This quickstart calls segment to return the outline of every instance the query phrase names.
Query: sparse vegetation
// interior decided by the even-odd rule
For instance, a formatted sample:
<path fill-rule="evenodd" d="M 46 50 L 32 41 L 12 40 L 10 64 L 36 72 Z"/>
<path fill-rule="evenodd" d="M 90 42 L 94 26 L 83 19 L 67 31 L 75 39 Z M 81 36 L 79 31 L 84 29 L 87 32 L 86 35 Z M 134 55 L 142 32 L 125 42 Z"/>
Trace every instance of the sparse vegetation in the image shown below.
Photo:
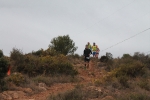
<path fill-rule="evenodd" d="M 13 68 L 14 66 L 13 71 L 16 72 L 22 72 L 20 73 L 28 74 L 30 76 L 35 76 L 43 74 L 46 75 L 62 74 L 74 76 L 75 75 L 78 73 L 73 67 L 71 63 L 68 61 L 67 57 L 61 54 L 60 54 L 56 56 L 45 55 L 41 56 L 38 55 L 38 56 L 30 54 L 27 54 L 25 55 L 22 53 L 17 49 L 13 49 L 13 51 L 11 53 L 11 59 L 13 63 Z"/>
<path fill-rule="evenodd" d="M 149 100 L 150 98 L 150 96 L 146 94 L 142 93 L 128 93 L 123 96 L 117 98 L 116 100 Z"/>
<path fill-rule="evenodd" d="M 119 91 L 123 95 L 119 95 L 119 94 L 115 96 L 115 95 L 113 96 L 117 99 L 115 100 L 147 100 L 150 98 L 147 91 L 149 91 L 150 85 L 148 84 L 150 81 L 150 77 L 149 62 L 148 62 L 150 58 L 146 55 L 138 53 L 136 53 L 132 56 L 128 54 L 124 54 L 122 58 L 115 59 L 111 60 L 114 61 L 110 64 L 109 65 L 107 60 L 107 62 L 105 62 L 108 68 L 108 64 L 109 66 L 109 70 L 105 68 L 106 71 L 108 71 L 106 75 L 101 79 L 100 79 L 97 81 L 95 83 L 96 86 L 107 87 L 108 90 Z"/>
<path fill-rule="evenodd" d="M 79 80 L 70 76 L 63 75 L 61 76 L 48 76 L 50 77 L 46 76 L 38 76 L 31 78 L 32 81 L 37 84 L 42 82 L 43 83 L 44 83 L 48 86 L 50 86 L 54 84 L 55 83 L 63 83 L 76 82 Z"/>
<path fill-rule="evenodd" d="M 6 78 L 7 82 L 11 82 L 18 86 L 21 84 L 25 83 L 25 77 L 20 73 L 14 73 L 8 77 L 7 76 L 7 80 Z"/>
<path fill-rule="evenodd" d="M 97 98 L 101 96 L 102 94 L 98 91 L 94 90 L 94 88 L 92 89 L 93 88 L 88 88 L 90 89 L 83 87 L 85 86 L 79 85 L 78 84 L 75 88 L 75 89 L 67 91 L 63 93 L 57 94 L 59 95 L 54 95 L 50 96 L 47 100 L 84 100 Z"/>
<path fill-rule="evenodd" d="M 132 56 L 128 54 L 123 54 L 122 58 L 116 58 L 114 59 L 112 53 L 107 53 L 99 59 L 91 58 L 91 64 L 89 69 L 84 69 L 83 57 L 77 54 L 73 54 L 74 51 L 68 51 L 69 49 L 62 51 L 56 50 L 53 46 L 55 45 L 50 45 L 49 49 L 43 50 L 45 49 L 40 49 L 36 51 L 32 51 L 31 53 L 25 54 L 19 49 L 13 48 L 10 54 L 10 57 L 5 57 L 0 49 L 0 92 L 7 90 L 18 90 L 24 88 L 29 88 L 32 92 L 28 93 L 26 90 L 27 95 L 32 95 L 39 92 L 44 91 L 38 87 L 40 82 L 46 85 L 46 88 L 43 90 L 47 90 L 47 87 L 55 86 L 59 83 L 64 84 L 70 84 L 75 87 L 63 92 L 58 94 L 50 95 L 47 100 L 82 100 L 99 99 L 106 98 L 104 99 L 110 98 L 116 100 L 149 100 L 150 98 L 149 93 L 150 95 L 150 56 L 137 52 Z M 11 74 L 7 76 L 8 67 L 10 64 L 12 68 Z M 62 42 L 61 38 L 68 38 L 66 37 L 58 37 Z M 59 41 L 57 45 L 60 46 Z M 57 39 L 56 37 L 52 42 Z M 76 85 L 81 84 L 83 85 Z M 69 47 L 72 48 L 74 47 Z"/>
<path fill-rule="evenodd" d="M 2 49 L 1 51 L 0 49 L 0 58 L 4 56 L 3 53 Z"/>
<path fill-rule="evenodd" d="M 2 50 L 0 50 L 0 92 L 4 90 L 6 90 L 6 85 L 5 84 L 4 77 L 5 77 L 8 70 L 8 62 L 6 58 L 4 56 Z"/>

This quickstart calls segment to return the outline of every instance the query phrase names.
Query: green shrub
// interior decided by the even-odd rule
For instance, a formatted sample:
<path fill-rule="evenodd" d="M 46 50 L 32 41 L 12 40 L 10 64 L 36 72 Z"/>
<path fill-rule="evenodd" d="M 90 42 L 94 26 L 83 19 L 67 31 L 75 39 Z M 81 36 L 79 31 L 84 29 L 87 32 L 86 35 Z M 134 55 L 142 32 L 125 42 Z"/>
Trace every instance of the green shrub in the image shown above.
<path fill-rule="evenodd" d="M 142 61 L 142 58 L 144 60 L 146 56 L 145 55 L 144 53 L 136 52 L 135 52 L 133 56 L 134 59 Z"/>
<path fill-rule="evenodd" d="M 46 55 L 52 56 L 56 56 L 60 54 L 60 53 L 53 49 L 49 48 L 43 52 L 43 56 L 48 56 Z"/>
<path fill-rule="evenodd" d="M 43 54 L 44 50 L 42 49 L 41 49 L 37 51 L 32 51 L 32 54 L 37 56 L 41 56 Z"/>
<path fill-rule="evenodd" d="M 131 92 L 123 95 L 120 96 L 122 97 L 117 97 L 116 100 L 150 100 L 150 96 L 144 93 L 135 93 Z"/>
<path fill-rule="evenodd" d="M 46 55 L 48 56 L 37 56 L 30 54 L 22 55 L 22 54 L 18 52 L 20 51 L 14 50 L 15 52 L 17 51 L 17 55 L 20 55 L 18 56 L 22 58 L 21 62 L 17 61 L 15 60 L 17 59 L 13 59 L 14 57 L 14 51 L 12 54 L 12 59 L 14 63 L 14 68 L 13 66 L 14 71 L 15 71 L 27 74 L 30 76 L 35 76 L 44 74 L 45 75 L 63 74 L 64 74 L 73 76 L 78 74 L 78 73 L 74 68 L 72 64 L 68 61 L 67 57 L 61 54 L 54 56 Z"/>
<path fill-rule="evenodd" d="M 0 60 L 0 78 L 3 79 L 5 77 L 8 70 L 8 63 L 7 59 L 6 59 L 3 57 L 1 57 Z"/>
<path fill-rule="evenodd" d="M 63 35 L 65 36 L 60 36 L 56 37 L 51 40 L 51 44 L 49 45 L 49 49 L 50 48 L 60 53 L 61 54 L 67 55 L 68 54 L 72 54 L 77 50 L 77 46 L 76 48 L 74 41 L 68 36 L 70 35 Z"/>
<path fill-rule="evenodd" d="M 89 88 L 85 88 L 82 86 L 78 85 L 74 88 L 76 89 L 68 90 L 67 92 L 61 93 L 57 95 L 53 95 L 48 98 L 47 100 L 93 100 L 95 97 L 96 99 L 101 96 L 101 93 L 100 93 L 94 89 Z"/>
<path fill-rule="evenodd" d="M 127 88 L 129 88 L 128 79 L 128 77 L 126 76 L 121 76 L 116 78 L 118 79 L 118 80 L 121 85 Z"/>
<path fill-rule="evenodd" d="M 67 56 L 68 58 L 79 59 L 80 57 L 80 55 L 78 54 L 71 54 Z"/>
<path fill-rule="evenodd" d="M 4 80 L 4 76 L 5 77 L 8 70 L 8 62 L 6 58 L 2 56 L 0 58 L 0 92 L 6 90 L 6 84 Z"/>
<path fill-rule="evenodd" d="M 106 56 L 102 56 L 100 59 L 101 62 L 107 62 L 108 61 L 108 57 Z"/>
<path fill-rule="evenodd" d="M 117 67 L 112 70 L 111 71 L 105 78 L 104 76 L 104 79 L 107 83 L 107 81 L 111 81 L 116 78 L 121 85 L 125 87 L 129 87 L 128 80 L 132 78 L 139 77 L 137 76 L 142 76 L 146 74 L 145 66 L 142 62 L 131 59 L 127 58 L 129 59 L 121 59 L 121 61 L 119 62 L 120 63 L 115 65 L 119 65 Z"/>
<path fill-rule="evenodd" d="M 114 64 L 113 60 L 108 60 L 106 63 L 107 66 L 105 68 L 106 71 L 110 71 L 113 70 L 113 62 Z"/>
<path fill-rule="evenodd" d="M 132 58 L 136 60 L 138 60 L 145 64 L 147 68 L 149 68 L 150 70 L 150 56 L 149 55 L 145 55 L 144 53 L 135 52 Z"/>
<path fill-rule="evenodd" d="M 123 59 L 131 58 L 130 54 L 123 54 L 122 60 Z"/>
<path fill-rule="evenodd" d="M 100 59 L 101 62 L 105 62 L 105 63 L 109 61 L 111 61 L 108 63 L 112 62 L 113 58 L 113 55 L 111 53 L 107 52 L 106 51 L 106 56 L 102 56 Z"/>
<path fill-rule="evenodd" d="M 29 75 L 30 76 L 34 76 L 38 75 L 43 74 L 43 69 L 42 64 L 39 63 L 41 63 L 40 58 L 40 57 L 30 54 L 31 55 L 25 55 L 24 58 L 25 59 L 23 64 L 22 62 L 22 65 L 19 67 L 22 67 L 22 70 L 19 71 Z"/>
<path fill-rule="evenodd" d="M 23 68 L 23 66 L 22 66 L 24 62 L 24 56 L 22 51 L 18 49 L 14 48 L 13 49 L 10 54 L 10 58 L 12 62 L 13 67 L 12 71 L 14 72 L 18 71 L 19 73 Z"/>
<path fill-rule="evenodd" d="M 8 85 L 4 79 L 1 79 L 0 82 L 0 92 L 7 90 L 8 90 Z"/>
<path fill-rule="evenodd" d="M 10 75 L 7 79 L 7 81 L 11 82 L 18 86 L 23 83 L 25 82 L 25 77 L 20 73 L 14 73 Z"/>
<path fill-rule="evenodd" d="M 128 78 L 133 77 L 135 77 L 144 75 L 145 71 L 144 69 L 144 65 L 139 61 L 134 61 L 134 59 L 131 63 L 130 60 L 128 63 L 120 64 L 120 66 L 116 69 L 115 74 L 115 76 L 123 86 L 128 87 L 128 82 L 127 84 Z"/>
<path fill-rule="evenodd" d="M 24 57 L 23 52 L 19 49 L 13 48 L 13 49 L 10 54 L 11 61 L 12 60 L 16 62 L 14 63 L 18 63 L 16 64 L 21 63 L 24 61 Z"/>
<path fill-rule="evenodd" d="M 129 99 L 130 100 L 150 100 L 150 97 L 145 94 L 130 94 Z"/>
<path fill-rule="evenodd" d="M 52 56 L 54 57 L 49 56 L 43 57 L 41 61 L 43 63 L 44 67 L 45 74 L 62 74 L 71 75 L 73 76 L 79 73 L 74 69 L 73 65 L 69 62 L 66 56 L 62 55 L 57 55 L 59 56 Z"/>
<path fill-rule="evenodd" d="M 144 64 L 139 61 L 132 60 L 131 62 L 129 59 L 129 62 L 124 61 L 126 62 L 124 63 L 119 65 L 119 67 L 114 70 L 116 71 L 115 76 L 117 77 L 127 75 L 125 76 L 133 77 L 140 76 L 141 74 L 141 76 L 145 73 L 144 66 L 145 68 Z"/>
<path fill-rule="evenodd" d="M 0 49 L 0 58 L 4 56 L 3 53 L 2 49 L 1 51 Z"/>
<path fill-rule="evenodd" d="M 49 56 L 47 55 L 51 56 L 55 56 L 61 54 L 57 52 L 56 51 L 56 50 L 49 48 L 45 50 L 43 50 L 42 48 L 36 51 L 32 51 L 32 53 L 31 54 L 36 56 L 40 56 L 38 57 L 43 56 Z"/>
<path fill-rule="evenodd" d="M 45 85 L 50 86 L 54 84 L 55 83 L 64 83 L 75 82 L 79 81 L 77 79 L 70 76 L 63 75 L 53 76 L 45 76 L 39 75 L 41 76 L 37 76 L 30 79 L 32 80 L 37 84 L 41 82 L 47 84 Z"/>
<path fill-rule="evenodd" d="M 139 83 L 138 81 L 138 85 L 142 88 L 149 91 L 150 89 L 150 85 L 148 79 L 142 79 Z"/>
<path fill-rule="evenodd" d="M 64 93 L 59 94 L 55 96 L 51 96 L 46 100 L 86 100 L 82 97 L 85 97 L 83 95 L 83 91 L 82 93 L 81 89 L 75 89 L 68 91 Z"/>

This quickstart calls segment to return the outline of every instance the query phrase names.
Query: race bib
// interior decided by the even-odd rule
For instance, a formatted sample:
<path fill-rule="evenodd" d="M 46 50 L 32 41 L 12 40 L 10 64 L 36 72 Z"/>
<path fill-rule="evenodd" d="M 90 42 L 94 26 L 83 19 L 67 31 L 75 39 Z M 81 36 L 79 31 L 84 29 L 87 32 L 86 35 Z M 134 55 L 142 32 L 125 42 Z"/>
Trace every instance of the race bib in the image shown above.
<path fill-rule="evenodd" d="M 86 57 L 86 59 L 90 59 L 90 57 Z"/>

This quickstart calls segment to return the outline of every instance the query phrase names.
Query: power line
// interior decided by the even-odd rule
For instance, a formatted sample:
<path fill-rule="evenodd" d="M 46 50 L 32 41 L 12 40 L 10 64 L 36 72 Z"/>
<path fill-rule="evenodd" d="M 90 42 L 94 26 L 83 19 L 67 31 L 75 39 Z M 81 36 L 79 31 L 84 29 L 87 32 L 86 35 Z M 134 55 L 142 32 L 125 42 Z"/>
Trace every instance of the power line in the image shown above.
<path fill-rule="evenodd" d="M 142 17 L 146 15 L 150 13 L 147 13 L 145 14 L 139 18 L 136 19 L 131 21 L 129 24 L 133 23 L 132 22 L 142 18 L 144 18 Z M 111 31 L 111 33 L 114 32 L 119 29 L 125 26 L 121 26 Z M 109 34 L 108 31 L 107 33 Z M 96 32 L 98 32 L 97 30 Z M 103 34 L 103 36 L 104 36 L 104 35 Z M 106 35 L 105 34 L 105 36 L 106 36 Z"/>
<path fill-rule="evenodd" d="M 128 40 L 144 32 L 150 30 L 150 28 L 149 28 L 147 29 L 146 29 L 130 37 L 126 39 L 115 44 L 103 50 L 102 51 L 102 52 L 115 46 Z"/>
<path fill-rule="evenodd" d="M 112 13 L 106 17 L 102 19 L 90 26 L 85 29 L 81 32 L 80 33 L 84 32 L 85 31 L 94 26 L 96 26 L 94 25 L 102 21 L 107 18 L 109 18 L 109 17 L 117 12 L 122 9 L 128 6 L 134 2 L 135 1 L 137 0 L 133 0 L 133 1 L 124 6 L 116 11 Z"/>
<path fill-rule="evenodd" d="M 149 50 L 148 52 L 145 53 L 148 54 L 150 53 L 150 52 Z"/>

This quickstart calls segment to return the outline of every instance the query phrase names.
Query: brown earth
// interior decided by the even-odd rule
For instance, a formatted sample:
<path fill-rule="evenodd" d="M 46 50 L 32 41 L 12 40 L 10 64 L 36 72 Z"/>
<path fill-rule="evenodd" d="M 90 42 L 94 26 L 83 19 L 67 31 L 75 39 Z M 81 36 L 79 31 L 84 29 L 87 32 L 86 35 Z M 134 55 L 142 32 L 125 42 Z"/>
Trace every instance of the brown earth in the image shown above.
<path fill-rule="evenodd" d="M 19 97 L 15 99 L 8 99 L 11 100 L 46 100 L 48 96 L 52 95 L 56 95 L 56 94 L 65 92 L 66 91 L 74 89 L 77 84 L 84 84 L 82 85 L 92 84 L 94 80 L 101 78 L 103 74 L 100 68 L 97 67 L 97 62 L 92 60 L 90 63 L 89 68 L 87 69 L 84 68 L 84 62 L 81 62 L 75 65 L 75 66 L 77 69 L 79 73 L 79 75 L 77 77 L 82 81 L 75 83 L 58 83 L 53 85 L 49 87 L 47 87 L 47 90 L 41 92 L 36 94 L 34 94 L 30 96 L 24 95 L 26 96 Z"/>

